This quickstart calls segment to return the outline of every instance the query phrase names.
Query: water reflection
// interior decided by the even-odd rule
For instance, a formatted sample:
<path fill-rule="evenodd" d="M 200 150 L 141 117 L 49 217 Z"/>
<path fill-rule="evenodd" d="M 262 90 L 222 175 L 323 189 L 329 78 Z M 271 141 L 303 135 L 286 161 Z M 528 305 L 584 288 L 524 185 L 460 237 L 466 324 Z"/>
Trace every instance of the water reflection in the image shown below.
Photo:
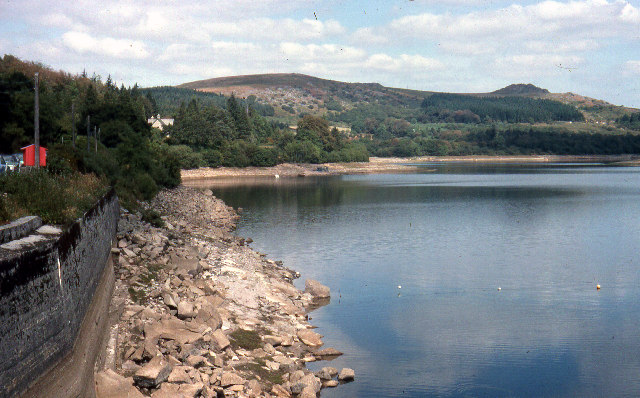
<path fill-rule="evenodd" d="M 336 367 L 348 366 L 356 369 L 356 382 L 323 392 L 323 397 L 412 396 L 526 396 L 640 396 L 640 263 L 637 254 L 640 250 L 640 176 L 636 168 L 537 167 L 509 168 L 505 173 L 500 167 L 439 169 L 436 173 L 345 177 L 281 179 L 265 184 L 213 188 L 228 203 L 246 209 L 238 234 L 254 238 L 254 246 L 302 273 L 301 288 L 306 277 L 321 280 L 332 288 L 332 303 L 313 312 L 313 322 L 325 336 L 325 344 L 346 353 L 330 363 Z M 595 291 L 595 283 L 603 284 L 601 292 Z M 314 369 L 327 363 L 309 365 Z"/>

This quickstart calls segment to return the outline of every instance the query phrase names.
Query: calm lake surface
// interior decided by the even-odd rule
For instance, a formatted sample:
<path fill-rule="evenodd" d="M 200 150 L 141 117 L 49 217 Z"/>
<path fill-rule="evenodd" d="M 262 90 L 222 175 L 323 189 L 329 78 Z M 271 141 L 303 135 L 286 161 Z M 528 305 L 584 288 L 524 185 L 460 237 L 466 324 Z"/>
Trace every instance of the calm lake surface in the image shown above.
<path fill-rule="evenodd" d="M 309 364 L 315 370 L 323 366 L 350 367 L 356 370 L 356 382 L 322 391 L 322 397 L 593 397 L 640 396 L 640 169 L 586 165 L 497 165 L 489 166 L 428 164 L 423 173 L 306 178 L 256 179 L 235 187 L 213 187 L 214 193 L 230 205 L 245 209 L 237 233 L 254 239 L 253 247 L 303 274 L 295 284 L 302 289 L 306 278 L 316 279 L 332 288 L 332 303 L 311 313 L 312 322 L 324 336 L 325 345 L 346 353 L 334 361 Z"/>

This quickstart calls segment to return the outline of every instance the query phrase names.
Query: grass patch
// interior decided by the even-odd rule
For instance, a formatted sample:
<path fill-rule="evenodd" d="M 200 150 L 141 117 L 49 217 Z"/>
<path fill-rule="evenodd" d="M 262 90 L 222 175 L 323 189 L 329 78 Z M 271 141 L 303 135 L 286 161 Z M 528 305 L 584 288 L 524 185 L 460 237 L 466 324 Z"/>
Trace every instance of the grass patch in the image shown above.
<path fill-rule="evenodd" d="M 91 174 L 69 173 L 60 175 L 54 174 L 44 169 L 15 173 L 11 173 L 0 175 L 0 204 L 0 222 L 7 222 L 26 215 L 36 215 L 41 217 L 44 223 L 64 225 L 72 223 L 83 215 L 107 190 L 107 182 Z"/>
<path fill-rule="evenodd" d="M 143 209 L 141 212 L 142 217 L 142 221 L 144 221 L 150 224 L 155 227 L 160 228 L 164 227 L 165 226 L 165 222 L 164 221 L 161 217 L 159 213 L 152 209 Z"/>
<path fill-rule="evenodd" d="M 140 284 L 143 285 L 149 286 L 153 280 L 157 280 L 159 271 L 163 268 L 161 264 L 147 264 L 147 270 L 139 276 Z"/>
<path fill-rule="evenodd" d="M 244 364 L 237 367 L 238 370 L 243 371 L 250 372 L 251 374 L 259 376 L 261 380 L 267 381 L 273 384 L 281 384 L 285 381 L 283 379 L 284 371 L 279 370 L 277 371 L 271 371 L 265 368 L 265 361 L 257 357 L 254 362 Z"/>
<path fill-rule="evenodd" d="M 256 331 L 251 330 L 237 329 L 229 335 L 231 343 L 233 348 L 242 348 L 248 350 L 253 350 L 262 347 L 262 340 L 259 333 Z"/>
<path fill-rule="evenodd" d="M 141 305 L 146 305 L 147 301 L 148 301 L 148 297 L 144 290 L 140 289 L 135 289 L 134 287 L 130 286 L 128 289 L 131 299 L 134 303 Z"/>

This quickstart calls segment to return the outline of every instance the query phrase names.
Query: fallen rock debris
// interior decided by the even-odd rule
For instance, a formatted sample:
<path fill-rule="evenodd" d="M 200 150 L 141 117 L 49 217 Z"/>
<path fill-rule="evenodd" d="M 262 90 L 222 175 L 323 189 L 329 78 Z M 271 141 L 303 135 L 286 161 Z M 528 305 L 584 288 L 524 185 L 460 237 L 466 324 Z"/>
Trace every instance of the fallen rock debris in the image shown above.
<path fill-rule="evenodd" d="M 246 246 L 249 241 L 232 235 L 238 217 L 235 211 L 207 191 L 180 187 L 160 192 L 148 206 L 162 215 L 165 225 L 161 229 L 142 221 L 140 215 L 123 211 L 118 228 L 118 240 L 111 252 L 116 259 L 116 285 L 111 307 L 114 320 L 103 366 L 96 374 L 97 398 L 122 396 L 137 397 L 316 397 L 322 388 L 334 386 L 355 379 L 354 370 L 325 367 L 314 374 L 304 366 L 307 362 L 334 358 L 343 354 L 332 348 L 319 349 L 323 344 L 321 335 L 311 330 L 305 313 L 322 304 L 330 295 L 329 288 L 316 281 L 308 280 L 304 292 L 295 288 L 291 282 L 300 275 Z"/>

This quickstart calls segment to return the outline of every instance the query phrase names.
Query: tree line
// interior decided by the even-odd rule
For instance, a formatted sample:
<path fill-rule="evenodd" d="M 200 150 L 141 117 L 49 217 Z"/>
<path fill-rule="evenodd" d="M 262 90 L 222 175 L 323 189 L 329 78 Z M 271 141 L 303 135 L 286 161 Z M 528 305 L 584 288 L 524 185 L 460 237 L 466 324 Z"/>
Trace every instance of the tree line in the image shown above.
<path fill-rule="evenodd" d="M 640 154 L 640 134 L 603 134 L 577 133 L 550 127 L 543 128 L 520 126 L 493 126 L 481 126 L 468 132 L 456 131 L 424 131 L 417 136 L 368 141 L 368 149 L 373 155 L 382 157 L 395 156 L 401 157 L 424 156 L 471 155 L 479 154 L 494 155 L 527 155 L 538 154 L 585 155 Z"/>
<path fill-rule="evenodd" d="M 121 199 L 128 204 L 134 204 L 136 199 L 150 199 L 162 186 L 177 186 L 180 182 L 179 160 L 171 154 L 161 137 L 153 132 L 147 121 L 153 110 L 151 101 L 142 94 L 136 84 L 132 87 L 116 86 L 109 76 L 104 83 L 100 76 L 87 77 L 86 73 L 75 76 L 62 72 L 57 72 L 40 64 L 22 61 L 6 54 L 0 61 L 0 153 L 18 152 L 21 147 L 33 143 L 34 115 L 34 72 L 40 73 L 40 144 L 48 149 L 48 168 L 52 173 L 65 174 L 77 172 L 94 173 L 116 188 Z"/>
<path fill-rule="evenodd" d="M 178 112 L 181 105 L 190 103 L 194 99 L 201 107 L 216 106 L 222 108 L 226 107 L 227 97 L 223 95 L 210 92 L 197 91 L 192 89 L 168 86 L 160 86 L 158 87 L 144 88 L 140 90 L 149 99 L 153 106 L 153 114 L 160 114 L 164 116 L 175 116 Z M 249 106 L 260 115 L 265 116 L 275 116 L 275 109 L 269 104 L 261 103 L 255 95 L 251 95 L 244 99 L 237 99 L 241 106 L 245 107 Z"/>
<path fill-rule="evenodd" d="M 284 162 L 313 163 L 348 161 L 368 161 L 368 155 L 365 146 L 348 141 L 336 128 L 330 128 L 328 120 L 308 115 L 299 120 L 296 132 L 290 131 L 287 126 L 270 121 L 258 113 L 251 103 L 240 101 L 232 94 L 226 101 L 224 108 L 214 105 L 202 105 L 194 98 L 186 106 L 183 102 L 178 111 L 173 125 L 170 129 L 168 141 L 182 160 L 182 167 L 193 168 L 203 166 L 215 167 L 222 166 L 235 167 L 258 166 L 271 166 Z"/>
<path fill-rule="evenodd" d="M 633 130 L 640 130 L 640 112 L 636 112 L 636 113 L 624 115 L 617 120 L 617 124 L 622 127 Z"/>
<path fill-rule="evenodd" d="M 468 95 L 437 93 L 425 98 L 421 105 L 426 114 L 430 116 L 432 121 L 449 121 L 451 117 L 457 123 L 489 123 L 497 121 L 512 123 L 524 123 L 563 121 L 584 121 L 584 116 L 574 107 L 557 101 L 516 96 L 496 97 L 480 97 Z"/>

